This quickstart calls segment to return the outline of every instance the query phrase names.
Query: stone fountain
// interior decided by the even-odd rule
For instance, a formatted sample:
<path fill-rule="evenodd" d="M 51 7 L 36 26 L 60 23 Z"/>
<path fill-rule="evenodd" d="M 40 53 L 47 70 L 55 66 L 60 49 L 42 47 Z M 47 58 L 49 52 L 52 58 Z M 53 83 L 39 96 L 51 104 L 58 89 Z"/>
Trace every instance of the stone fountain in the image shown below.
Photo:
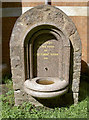
<path fill-rule="evenodd" d="M 61 96 L 63 96 L 68 94 L 71 92 L 73 96 L 74 102 L 74 104 L 78 103 L 79 85 L 80 81 L 81 61 L 81 41 L 79 35 L 75 26 L 71 19 L 64 13 L 59 9 L 55 7 L 48 5 L 41 5 L 31 9 L 25 13 L 20 16 L 16 22 L 13 29 L 10 42 L 10 52 L 11 64 L 12 76 L 14 92 L 15 99 L 15 103 L 16 105 L 20 104 L 24 101 L 30 101 L 32 104 L 40 106 L 40 105 L 44 105 L 44 102 L 41 102 L 46 100 L 50 101 L 53 99 L 59 98 L 60 100 Z"/>

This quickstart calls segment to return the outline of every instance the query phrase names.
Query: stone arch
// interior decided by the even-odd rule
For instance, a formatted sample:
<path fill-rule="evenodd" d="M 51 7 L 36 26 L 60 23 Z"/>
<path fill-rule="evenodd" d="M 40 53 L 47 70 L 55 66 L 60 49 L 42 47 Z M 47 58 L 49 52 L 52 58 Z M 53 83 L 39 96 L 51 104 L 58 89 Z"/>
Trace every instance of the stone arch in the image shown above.
<path fill-rule="evenodd" d="M 55 40 L 59 39 L 58 40 L 60 39 L 59 36 L 62 37 L 62 41 L 60 41 L 61 43 L 61 45 L 63 44 L 63 46 L 61 46 L 60 46 L 61 55 L 63 54 L 61 53 L 65 54 L 63 55 L 64 57 L 60 62 L 60 70 L 59 71 L 62 71 L 62 69 L 63 69 L 63 72 L 64 73 L 63 78 L 67 80 L 70 79 L 66 77 L 69 76 L 68 73 L 69 75 L 68 71 L 65 70 L 68 65 L 69 67 L 69 61 L 70 57 L 69 53 L 70 55 L 70 44 L 69 39 L 62 33 L 63 32 L 59 30 L 59 29 L 52 25 L 48 24 L 42 24 L 42 23 L 38 25 L 34 27 L 33 26 L 33 30 L 32 28 L 30 32 L 29 30 L 28 36 L 27 34 L 25 41 L 24 39 L 25 43 L 24 45 L 24 41 L 23 44 L 24 46 L 25 44 L 25 50 L 27 48 L 26 45 L 29 45 L 27 44 L 31 41 L 33 44 L 35 39 L 35 38 L 39 36 L 40 35 L 45 34 L 43 33 L 48 34 L 48 33 L 52 35 L 57 39 Z M 32 74 L 28 77 L 33 76 L 31 70 L 30 72 L 29 69 L 30 67 L 28 68 L 29 74 Z M 62 68 L 62 64 L 61 65 L 62 62 L 65 63 L 65 67 L 63 68 Z M 58 73 L 60 73 L 59 77 L 60 76 L 61 78 L 62 74 L 61 76 L 62 73 L 60 72 Z M 29 65 L 31 66 L 31 69 L 32 71 L 33 65 Z M 69 59 L 66 59 L 66 55 L 68 58 Z M 64 50 L 66 52 L 63 52 Z M 32 37 L 32 41 L 31 39 Z M 27 51 L 26 53 L 28 53 Z M 61 58 L 61 56 L 59 57 Z M 31 54 L 31 51 L 30 52 Z"/>
<path fill-rule="evenodd" d="M 23 89 L 23 85 L 25 80 L 25 76 L 24 55 L 24 43 L 26 39 L 26 35 L 28 38 L 29 36 L 29 35 L 27 36 L 27 34 L 35 28 L 37 29 L 37 26 L 44 25 L 42 26 L 47 25 L 54 26 L 54 28 L 56 28 L 63 33 L 66 38 L 70 41 L 73 48 L 73 57 L 74 55 L 73 62 L 73 73 L 72 88 L 74 99 L 75 104 L 78 100 L 79 84 L 80 80 L 81 62 L 81 41 L 79 35 L 75 26 L 71 19 L 64 13 L 59 9 L 58 9 L 55 7 L 48 5 L 40 5 L 42 6 L 38 6 L 34 8 L 33 8 L 22 15 L 18 18 L 14 26 L 11 37 L 10 44 L 10 52 L 11 64 L 12 76 L 14 88 L 16 90 L 20 89 L 20 94 L 24 93 Z M 16 98 L 17 100 L 17 93 L 15 90 Z M 30 33 L 30 37 L 31 35 L 34 31 Z M 65 40 L 65 42 L 64 45 L 66 42 Z M 21 99 L 23 99 L 22 97 Z"/>

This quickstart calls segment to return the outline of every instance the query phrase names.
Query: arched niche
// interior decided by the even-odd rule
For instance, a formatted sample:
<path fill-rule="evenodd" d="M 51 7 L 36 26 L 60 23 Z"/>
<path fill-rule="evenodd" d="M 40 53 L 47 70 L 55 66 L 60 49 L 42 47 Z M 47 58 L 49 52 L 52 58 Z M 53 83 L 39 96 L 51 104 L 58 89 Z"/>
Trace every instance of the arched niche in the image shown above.
<path fill-rule="evenodd" d="M 57 77 L 61 79 L 61 80 L 66 79 L 64 80 L 69 80 L 68 75 L 69 77 L 69 72 L 70 54 L 70 43 L 67 37 L 65 37 L 63 33 L 59 29 L 54 26 L 50 25 L 47 25 L 43 24 L 45 25 L 40 25 L 34 28 L 30 31 L 26 37 L 24 46 L 25 48 L 25 56 L 27 56 L 26 59 L 26 70 L 27 78 L 31 79 L 35 77 Z"/>

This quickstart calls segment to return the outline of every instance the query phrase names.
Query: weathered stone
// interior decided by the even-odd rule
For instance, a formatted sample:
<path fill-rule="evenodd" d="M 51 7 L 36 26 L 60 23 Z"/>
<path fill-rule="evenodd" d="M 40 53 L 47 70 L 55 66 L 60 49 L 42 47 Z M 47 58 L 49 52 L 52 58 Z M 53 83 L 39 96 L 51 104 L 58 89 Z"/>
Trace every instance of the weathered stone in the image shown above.
<path fill-rule="evenodd" d="M 81 63 L 81 55 L 75 53 L 74 60 L 75 63 Z"/>
<path fill-rule="evenodd" d="M 15 46 L 13 42 L 14 47 L 11 46 L 10 50 L 11 48 L 10 53 L 13 60 L 13 57 L 19 56 L 21 59 L 21 50 L 19 46 L 18 43 L 14 43 L 18 45 L 18 46 Z"/>
<path fill-rule="evenodd" d="M 72 90 L 74 93 L 79 92 L 79 86 L 80 80 L 76 78 L 76 79 L 73 80 L 72 86 Z"/>
<path fill-rule="evenodd" d="M 19 71 L 16 67 L 16 69 L 12 69 L 13 78 L 23 78 L 21 77 L 22 75 L 22 69 L 19 69 Z"/>
<path fill-rule="evenodd" d="M 73 74 L 73 79 L 77 79 L 80 78 L 80 70 L 78 71 L 79 70 L 75 70 Z"/>
<path fill-rule="evenodd" d="M 14 93 L 15 98 L 24 99 L 28 99 L 28 96 L 25 92 L 18 89 L 19 90 L 15 90 Z"/>
<path fill-rule="evenodd" d="M 78 97 L 79 93 L 73 93 L 74 103 L 75 106 L 78 102 Z"/>
<path fill-rule="evenodd" d="M 13 88 L 16 89 L 23 89 L 23 86 L 24 82 L 20 81 L 16 82 L 13 80 Z M 18 78 L 17 77 L 17 79 L 18 79 Z M 19 80 L 20 80 L 20 79 L 19 78 Z"/>
<path fill-rule="evenodd" d="M 75 63 L 74 70 L 79 70 L 77 71 L 81 70 L 81 63 Z"/>
<path fill-rule="evenodd" d="M 71 20 L 71 22 L 66 20 L 65 21 L 64 30 L 67 31 L 67 35 L 70 36 L 74 34 L 76 30 L 76 28 L 74 24 L 73 24 Z"/>
<path fill-rule="evenodd" d="M 22 67 L 21 60 L 19 56 L 16 56 L 12 58 L 11 61 L 12 65 L 12 69 L 18 68 L 18 66 L 20 70 Z"/>
<path fill-rule="evenodd" d="M 74 48 L 74 52 L 76 52 L 80 50 L 80 55 L 81 53 L 81 43 L 79 35 L 77 31 L 72 35 L 71 34 L 70 39 Z"/>
<path fill-rule="evenodd" d="M 29 73 L 31 78 L 39 76 L 44 77 L 42 76 L 54 77 L 58 77 L 62 80 L 70 81 L 69 80 L 70 61 L 74 62 L 73 63 L 71 67 L 73 70 L 72 88 L 74 100 L 75 105 L 78 101 L 78 96 L 80 79 L 81 59 L 81 42 L 76 28 L 74 24 L 68 16 L 59 9 L 55 7 L 47 5 L 40 5 L 42 6 L 33 7 L 35 8 L 31 9 L 24 14 L 19 17 L 15 24 L 12 34 L 10 44 L 10 50 L 11 66 L 12 72 L 13 86 L 16 91 L 15 92 L 15 103 L 16 105 L 20 104 L 24 101 L 29 101 L 36 105 L 42 105 L 34 98 L 24 92 L 23 87 L 24 83 L 27 78 L 29 78 Z M 70 42 L 73 50 L 71 56 L 70 55 Z M 47 45 L 49 41 L 53 41 L 51 45 Z M 50 56 L 46 56 L 49 51 Z M 71 58 L 69 57 L 73 58 L 73 61 L 69 59 Z M 49 49 L 51 48 L 49 46 L 53 47 L 53 49 Z M 28 44 L 29 42 L 29 47 L 27 48 Z M 46 51 L 44 47 L 44 46 L 46 46 Z M 31 54 L 34 52 L 36 54 Z M 30 47 L 33 46 L 33 49 Z M 42 41 L 43 39 L 43 43 L 41 43 Z M 46 59 L 50 59 L 50 61 L 48 60 Z"/>

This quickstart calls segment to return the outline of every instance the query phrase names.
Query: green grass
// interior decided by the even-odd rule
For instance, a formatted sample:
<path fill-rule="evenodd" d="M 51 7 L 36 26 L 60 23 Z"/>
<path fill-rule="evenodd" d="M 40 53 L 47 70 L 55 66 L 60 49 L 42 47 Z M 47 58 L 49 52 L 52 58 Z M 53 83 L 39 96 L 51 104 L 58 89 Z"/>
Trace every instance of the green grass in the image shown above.
<path fill-rule="evenodd" d="M 53 109 L 48 109 L 44 107 L 36 107 L 29 102 L 27 104 L 26 102 L 24 103 L 20 106 L 14 106 L 14 96 L 13 92 L 14 94 L 12 87 L 12 83 L 10 80 L 6 80 L 10 82 L 6 82 L 7 84 L 8 89 L 9 89 L 7 93 L 5 94 L 7 95 L 1 95 L 0 97 L 0 101 L 2 101 L 2 118 L 87 118 L 87 106 L 88 96 L 87 92 L 85 88 L 86 88 L 88 84 L 88 88 L 89 86 L 89 78 L 85 76 L 82 76 L 82 81 L 80 85 L 80 91 L 79 102 L 75 107 L 73 104 L 70 106 L 63 107 L 59 108 L 57 107 Z"/>

